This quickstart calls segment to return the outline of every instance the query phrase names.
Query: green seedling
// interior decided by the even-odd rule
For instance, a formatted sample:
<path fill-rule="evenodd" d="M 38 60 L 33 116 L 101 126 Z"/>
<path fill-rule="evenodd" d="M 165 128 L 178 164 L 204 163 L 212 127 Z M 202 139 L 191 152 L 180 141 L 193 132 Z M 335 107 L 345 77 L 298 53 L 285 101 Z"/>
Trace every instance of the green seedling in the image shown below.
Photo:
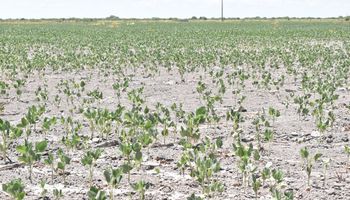
<path fill-rule="evenodd" d="M 119 185 L 122 179 L 123 175 L 123 170 L 120 168 L 112 169 L 112 168 L 104 171 L 104 175 L 105 179 L 108 184 L 110 192 L 110 199 L 113 200 L 114 198 L 113 190 L 117 188 L 118 188 Z"/>
<path fill-rule="evenodd" d="M 304 169 L 306 170 L 307 176 L 307 185 L 310 186 L 310 182 L 311 174 L 314 163 L 315 162 L 317 162 L 322 155 L 323 154 L 317 153 L 312 157 L 310 157 L 308 149 L 305 147 L 300 150 L 300 154 L 301 156 L 304 161 Z"/>
<path fill-rule="evenodd" d="M 258 199 L 258 192 L 262 185 L 261 181 L 257 178 L 257 176 L 253 174 L 252 177 L 252 187 L 255 194 L 255 199 Z"/>
<path fill-rule="evenodd" d="M 4 113 L 5 107 L 4 103 L 0 102 L 0 115 L 2 115 Z"/>
<path fill-rule="evenodd" d="M 26 139 L 24 145 L 17 146 L 17 150 L 20 154 L 19 158 L 17 159 L 22 162 L 28 166 L 29 174 L 29 179 L 32 183 L 32 168 L 34 163 L 40 161 L 42 153 L 46 150 L 47 145 L 47 141 L 43 141 L 39 142 L 36 143 L 34 148 L 33 149 L 33 144 L 28 142 Z"/>
<path fill-rule="evenodd" d="M 103 93 L 97 89 L 96 89 L 92 91 L 87 94 L 87 95 L 93 99 L 93 101 L 98 101 L 103 99 Z"/>
<path fill-rule="evenodd" d="M 120 149 L 125 159 L 126 157 L 126 162 L 122 165 L 123 173 L 127 173 L 128 175 L 128 182 L 130 183 L 131 170 L 133 169 L 135 165 L 138 166 L 141 164 L 142 158 L 142 154 L 141 150 L 142 146 L 140 143 L 131 143 L 127 141 L 124 139 L 120 145 Z"/>
<path fill-rule="evenodd" d="M 213 181 L 213 177 L 215 173 L 219 172 L 220 168 L 220 163 L 217 157 L 217 150 L 222 147 L 222 140 L 218 139 L 213 143 L 210 142 L 209 138 L 205 138 L 204 144 L 201 145 L 193 150 L 193 153 L 190 153 L 190 161 L 194 162 L 194 166 L 191 170 L 190 175 L 196 179 L 202 187 L 202 191 L 204 195 L 208 195 L 212 192 L 222 192 L 222 184 L 214 186 L 212 185 Z M 218 189 L 218 191 L 210 191 L 213 189 Z"/>
<path fill-rule="evenodd" d="M 262 143 L 262 136 L 264 136 L 266 141 L 268 141 L 272 140 L 273 136 L 273 132 L 268 128 L 270 128 L 270 124 L 265 115 L 265 111 L 263 111 L 263 114 L 258 113 L 257 117 L 256 117 L 252 123 L 255 127 L 256 134 L 256 138 L 258 142 L 258 151 L 263 150 Z"/>
<path fill-rule="evenodd" d="M 22 90 L 25 85 L 26 81 L 24 80 L 18 79 L 14 82 L 13 87 L 15 88 L 17 97 L 17 100 L 19 100 L 22 94 Z"/>
<path fill-rule="evenodd" d="M 40 195 L 42 199 L 45 199 L 48 191 L 47 190 L 45 187 L 46 183 L 46 180 L 42 179 L 41 179 L 39 184 L 40 184 L 41 191 Z"/>
<path fill-rule="evenodd" d="M 96 187 L 92 186 L 94 187 L 90 187 L 90 189 L 87 194 L 88 195 L 88 199 L 91 200 L 107 200 L 106 192 L 105 192 L 101 190 Z"/>
<path fill-rule="evenodd" d="M 97 160 L 101 155 L 102 154 L 102 150 L 98 149 L 94 150 L 91 150 L 86 152 L 81 160 L 81 161 L 84 166 L 88 166 L 89 170 L 89 178 L 90 186 L 92 186 L 93 180 L 93 172 L 94 166 Z"/>
<path fill-rule="evenodd" d="M 62 137 L 61 142 L 66 146 L 68 151 L 70 151 L 74 149 L 79 149 L 77 148 L 81 147 L 81 144 L 84 138 L 75 133 L 74 133 L 71 135 L 66 137 L 64 136 Z"/>
<path fill-rule="evenodd" d="M 166 138 L 169 134 L 169 128 L 171 127 L 175 127 L 175 125 L 173 121 L 171 120 L 170 111 L 169 109 L 159 103 L 157 103 L 157 108 L 158 112 L 157 117 L 158 115 L 158 121 L 162 126 L 163 128 L 161 132 L 162 135 L 164 140 L 163 141 L 164 145 L 165 144 L 165 140 Z"/>
<path fill-rule="evenodd" d="M 323 182 L 323 187 L 327 186 L 326 185 L 327 175 L 327 171 L 329 167 L 331 161 L 332 160 L 328 158 L 324 158 L 322 159 L 323 169 L 323 179 L 324 177 Z"/>
<path fill-rule="evenodd" d="M 282 184 L 284 176 L 283 172 L 281 170 L 273 169 L 271 172 L 271 177 L 272 177 L 274 182 L 270 187 L 270 191 L 272 195 L 273 198 L 277 200 L 291 200 L 295 197 L 293 197 L 293 192 L 291 191 L 286 191 L 282 192 Z"/>
<path fill-rule="evenodd" d="M 253 147 L 253 145 L 251 144 L 247 147 L 242 144 L 239 141 L 236 146 L 236 144 L 233 144 L 233 148 L 235 155 L 239 157 L 238 167 L 241 172 L 243 175 L 242 185 L 247 186 L 249 185 L 248 179 L 249 175 L 255 172 L 257 168 L 253 163 L 253 161 L 257 161 L 260 159 L 260 155 L 258 150 L 254 150 Z"/>
<path fill-rule="evenodd" d="M 37 87 L 39 88 L 35 91 L 36 96 L 36 100 L 38 101 L 42 101 L 45 105 L 48 100 L 48 92 L 46 88 L 47 88 L 47 85 L 45 85 L 46 87 L 45 86 L 43 90 L 41 86 Z"/>
<path fill-rule="evenodd" d="M 174 142 L 176 138 L 176 134 L 178 133 L 178 126 L 179 122 L 184 120 L 185 116 L 185 111 L 183 109 L 183 105 L 181 102 L 178 106 L 176 103 L 173 103 L 171 107 L 171 109 L 175 114 L 175 118 L 174 135 Z"/>
<path fill-rule="evenodd" d="M 25 187 L 20 179 L 16 179 L 4 184 L 2 184 L 2 190 L 12 197 L 13 200 L 20 200 L 24 199 L 25 195 L 26 195 L 24 189 Z"/>
<path fill-rule="evenodd" d="M 263 187 L 265 184 L 266 180 L 270 178 L 271 176 L 271 171 L 269 167 L 265 167 L 262 171 L 261 173 L 262 183 Z"/>
<path fill-rule="evenodd" d="M 8 92 L 9 86 L 6 82 L 2 81 L 0 81 L 0 95 L 3 97 L 7 97 L 9 96 Z"/>
<path fill-rule="evenodd" d="M 346 145 L 344 147 L 344 152 L 346 153 L 348 161 L 349 164 L 350 162 L 350 146 Z"/>
<path fill-rule="evenodd" d="M 87 119 L 88 120 L 91 134 L 90 138 L 93 138 L 94 137 L 94 133 L 96 129 L 96 126 L 95 119 L 97 115 L 97 111 L 96 110 L 88 109 L 84 112 L 84 115 Z"/>
<path fill-rule="evenodd" d="M 62 174 L 63 179 L 63 183 L 66 184 L 66 168 L 68 164 L 69 166 L 71 159 L 72 158 L 70 158 L 64 153 L 62 149 L 59 149 L 57 153 L 58 155 L 59 160 L 56 167 L 55 171 L 58 173 Z"/>
<path fill-rule="evenodd" d="M 55 159 L 52 153 L 48 153 L 48 155 L 46 159 L 44 159 L 44 163 L 50 167 L 51 169 L 51 182 L 53 185 L 54 181 L 54 177 L 55 167 L 54 168 L 55 163 Z"/>
<path fill-rule="evenodd" d="M 38 106 L 40 107 L 32 106 L 28 109 L 26 116 L 21 119 L 21 123 L 17 125 L 20 129 L 21 128 L 25 129 L 26 137 L 27 141 L 28 139 L 28 138 L 32 132 L 32 131 L 36 131 L 36 126 L 39 121 L 41 117 L 44 113 L 46 109 L 45 108 L 44 106 Z"/>
<path fill-rule="evenodd" d="M 148 189 L 149 189 L 150 185 L 151 184 L 142 180 L 140 181 L 139 181 L 134 184 L 132 184 L 132 188 L 138 193 L 139 193 L 140 198 L 138 199 L 142 200 L 145 200 L 145 194 Z"/>
<path fill-rule="evenodd" d="M 53 125 L 54 126 L 57 122 L 57 121 L 56 117 L 49 118 L 45 117 L 42 125 L 42 128 L 44 135 L 48 135 L 46 134 L 51 131 Z"/>
<path fill-rule="evenodd" d="M 197 196 L 193 193 L 192 193 L 190 197 L 187 198 L 187 200 L 203 200 L 201 197 Z"/>
<path fill-rule="evenodd" d="M 64 192 L 60 189 L 55 188 L 53 191 L 53 195 L 55 200 L 58 200 L 64 197 L 63 193 Z"/>
<path fill-rule="evenodd" d="M 227 121 L 231 120 L 233 123 L 232 127 L 232 131 L 231 134 L 234 135 L 235 139 L 239 141 L 241 141 L 241 134 L 242 130 L 240 128 L 240 123 L 245 121 L 243 119 L 243 118 L 240 112 L 238 111 L 233 110 L 235 109 L 230 109 L 226 114 L 226 121 Z"/>
<path fill-rule="evenodd" d="M 10 158 L 8 156 L 7 152 L 9 148 L 9 144 L 11 144 L 14 139 L 18 138 L 22 135 L 23 131 L 20 129 L 16 127 L 11 127 L 11 124 L 7 121 L 0 119 L 0 131 L 2 140 L 0 144 L 0 150 L 2 154 L 2 156 L 4 160 L 9 160 L 7 161 L 12 162 Z"/>
<path fill-rule="evenodd" d="M 280 111 L 272 107 L 269 107 L 268 114 L 269 112 L 270 117 L 272 117 L 273 125 L 275 122 L 276 118 L 280 117 Z"/>
<path fill-rule="evenodd" d="M 189 113 L 186 118 L 185 121 L 185 126 L 181 126 L 181 136 L 186 138 L 188 143 L 190 144 L 194 144 L 200 137 L 199 129 L 199 125 L 204 123 L 206 120 L 207 116 L 207 112 L 205 107 L 201 107 L 196 110 L 196 113 Z"/>
<path fill-rule="evenodd" d="M 124 78 L 122 81 L 118 81 L 117 83 L 113 84 L 113 88 L 117 96 L 118 100 L 118 104 L 120 103 L 121 93 L 126 91 L 126 90 L 129 86 L 129 80 L 130 82 L 129 78 L 125 77 Z"/>

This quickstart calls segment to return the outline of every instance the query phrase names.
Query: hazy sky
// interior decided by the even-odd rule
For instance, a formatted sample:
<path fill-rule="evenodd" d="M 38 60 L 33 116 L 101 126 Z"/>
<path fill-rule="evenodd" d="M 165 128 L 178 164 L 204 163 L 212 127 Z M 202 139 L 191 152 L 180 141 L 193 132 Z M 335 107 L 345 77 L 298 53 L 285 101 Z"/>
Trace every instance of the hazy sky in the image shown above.
<path fill-rule="evenodd" d="M 151 17 L 174 17 L 185 18 L 193 16 L 220 17 L 220 6 L 221 0 L 0 0 L 0 18 L 50 18 L 73 17 L 106 17 L 110 15 L 115 15 L 121 17 L 134 17 L 138 18 Z M 303 17 L 329 17 L 350 15 L 350 0 L 224 0 L 225 10 L 224 12 L 226 17 L 251 17 L 255 16 L 270 17 L 286 16 Z"/>

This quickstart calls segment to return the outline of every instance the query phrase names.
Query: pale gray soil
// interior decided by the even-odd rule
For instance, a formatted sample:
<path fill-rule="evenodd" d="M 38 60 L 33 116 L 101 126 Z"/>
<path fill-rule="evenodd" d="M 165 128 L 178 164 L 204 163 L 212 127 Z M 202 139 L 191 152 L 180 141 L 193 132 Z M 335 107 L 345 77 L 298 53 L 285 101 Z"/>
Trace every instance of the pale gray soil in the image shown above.
<path fill-rule="evenodd" d="M 346 88 L 336 91 L 340 96 L 336 103 L 336 122 L 334 127 L 326 132 L 320 145 L 312 116 L 304 120 L 298 117 L 295 104 L 290 99 L 290 107 L 286 109 L 282 102 L 289 93 L 285 91 L 293 90 L 298 94 L 300 84 L 287 79 L 285 86 L 278 91 L 259 91 L 248 81 L 243 93 L 247 98 L 243 105 L 248 111 L 243 113 L 245 120 L 242 126 L 244 132 L 243 137 L 245 141 L 252 142 L 255 130 L 252 122 L 258 111 L 265 110 L 272 106 L 281 111 L 281 117 L 277 118 L 274 127 L 276 132 L 274 140 L 269 144 L 263 144 L 267 150 L 258 164 L 260 168 L 271 162 L 273 167 L 283 170 L 285 188 L 294 191 L 295 199 L 350 199 L 350 178 L 348 160 L 344 151 L 344 145 L 349 143 L 349 131 L 345 128 L 350 125 L 349 111 L 344 107 L 344 103 L 349 103 L 350 96 Z M 178 144 L 179 138 L 174 138 L 172 132 L 163 144 L 163 137 L 159 135 L 159 140 L 153 144 L 148 153 L 144 150 L 146 157 L 140 170 L 133 170 L 131 175 L 133 183 L 141 178 L 151 183 L 151 187 L 146 193 L 146 199 L 185 199 L 193 193 L 200 194 L 201 190 L 197 182 L 186 173 L 182 176 L 176 166 L 183 148 Z M 112 87 L 115 77 L 111 74 L 107 78 L 97 71 L 83 70 L 75 72 L 53 72 L 47 71 L 42 78 L 36 73 L 30 75 L 25 89 L 20 101 L 16 100 L 15 91 L 11 90 L 9 98 L 0 97 L 0 102 L 5 102 L 5 110 L 1 117 L 15 124 L 23 117 L 30 105 L 39 105 L 35 98 L 35 89 L 47 82 L 49 94 L 49 101 L 46 116 L 65 116 L 70 115 L 62 93 L 62 104 L 59 109 L 53 105 L 54 97 L 58 93 L 56 86 L 60 80 L 74 79 L 76 81 L 85 80 L 87 84 L 86 91 L 91 91 L 97 88 L 103 92 L 104 98 L 97 106 L 102 108 L 115 109 L 117 104 L 117 99 Z M 144 94 L 147 104 L 151 109 L 158 102 L 170 107 L 172 103 L 183 103 L 185 111 L 195 111 L 201 104 L 195 88 L 201 74 L 206 82 L 210 84 L 211 78 L 203 72 L 193 72 L 185 75 L 186 82 L 181 82 L 178 72 L 161 70 L 161 73 L 152 78 L 138 71 L 131 81 L 129 89 L 145 86 Z M 21 167 L 0 171 L 0 184 L 15 178 L 20 178 L 25 182 L 26 199 L 39 199 L 41 190 L 38 183 L 41 178 L 48 178 L 48 196 L 52 199 L 52 188 L 62 188 L 64 195 L 63 199 L 87 199 L 86 193 L 89 188 L 87 170 L 80 162 L 84 150 L 75 150 L 68 153 L 73 162 L 68 166 L 67 186 L 62 185 L 62 177 L 55 177 L 54 184 L 51 184 L 50 168 L 41 163 L 35 164 L 33 174 L 33 184 L 26 178 L 28 175 L 26 167 Z M 207 136 L 211 138 L 224 137 L 224 147 L 220 151 L 220 158 L 222 169 L 216 176 L 225 186 L 225 191 L 221 194 L 217 194 L 211 199 L 254 199 L 254 193 L 251 187 L 245 189 L 240 185 L 242 177 L 237 167 L 237 159 L 233 154 L 231 137 L 224 117 L 227 110 L 236 103 L 228 87 L 222 104 L 217 104 L 216 109 L 223 118 L 219 124 L 210 128 L 206 125 L 201 126 L 202 137 Z M 310 148 L 312 155 L 319 151 L 323 156 L 331 159 L 330 167 L 327 171 L 327 177 L 326 187 L 322 186 L 323 174 L 321 161 L 316 164 L 312 173 L 312 187 L 308 188 L 306 172 L 302 168 L 302 162 L 299 152 L 301 148 L 306 146 Z M 108 191 L 102 172 L 110 166 L 117 167 L 124 163 L 117 145 L 110 147 L 105 147 L 102 156 L 98 161 L 95 169 L 94 184 Z M 48 139 L 50 150 L 57 150 L 58 145 L 63 146 L 60 141 L 64 133 L 61 125 L 56 125 L 53 131 L 46 136 L 38 132 L 30 136 L 30 140 L 34 141 Z M 114 193 L 117 199 L 128 199 L 130 188 L 124 176 L 121 186 Z M 80 134 L 89 135 L 88 123 L 84 119 L 81 114 L 74 114 L 74 119 L 83 122 L 84 126 L 83 130 Z M 12 144 L 9 157 L 17 163 L 17 154 L 14 146 L 24 143 L 22 139 Z M 268 187 L 260 189 L 259 199 L 272 199 Z M 92 143 L 93 147 L 105 142 L 95 138 Z M 124 92 L 121 104 L 130 105 Z M 6 199 L 10 198 L 4 193 L 0 191 L 0 199 Z M 132 199 L 139 199 L 138 195 L 133 192 Z M 159 174 L 155 173 L 155 168 L 161 169 Z M 0 160 L 1 167 L 5 165 L 3 160 Z M 116 140 L 115 136 L 110 136 L 110 140 Z M 92 80 L 88 79 L 91 72 Z M 279 93 L 281 101 L 277 98 Z"/>

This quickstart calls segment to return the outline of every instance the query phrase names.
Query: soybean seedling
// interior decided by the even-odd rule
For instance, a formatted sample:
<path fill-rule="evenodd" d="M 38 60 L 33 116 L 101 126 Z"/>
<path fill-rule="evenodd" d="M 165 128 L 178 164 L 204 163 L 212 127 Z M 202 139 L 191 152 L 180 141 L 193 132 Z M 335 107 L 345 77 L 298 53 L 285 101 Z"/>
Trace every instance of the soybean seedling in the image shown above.
<path fill-rule="evenodd" d="M 17 150 L 20 154 L 19 158 L 17 159 L 22 162 L 28 166 L 29 174 L 29 179 L 32 183 L 32 168 L 34 163 L 40 160 L 42 154 L 45 150 L 47 146 L 47 141 L 43 141 L 36 143 L 34 149 L 33 148 L 33 144 L 28 142 L 26 139 L 24 145 L 17 146 Z"/>
<path fill-rule="evenodd" d="M 61 172 L 61 173 L 63 177 L 63 181 L 65 185 L 66 183 L 66 167 L 69 163 L 70 165 L 71 158 L 70 158 L 64 153 L 62 149 L 60 149 L 59 148 L 58 153 L 59 163 L 58 161 L 57 166 L 55 170 L 57 172 Z"/>
<path fill-rule="evenodd" d="M 129 78 L 125 77 L 122 81 L 119 81 L 113 84 L 113 88 L 117 96 L 118 100 L 118 104 L 120 103 L 121 93 L 126 91 L 126 90 L 129 86 Z"/>
<path fill-rule="evenodd" d="M 137 192 L 139 193 L 140 197 L 141 200 L 144 200 L 145 198 L 145 193 L 147 189 L 149 189 L 150 185 L 151 184 L 142 180 L 140 181 L 139 181 L 134 184 L 132 184 L 132 188 Z"/>
<path fill-rule="evenodd" d="M 41 193 L 40 192 L 41 199 L 45 199 L 46 198 L 47 190 L 45 187 L 46 183 L 46 180 L 45 179 L 41 179 L 39 185 L 40 183 Z"/>
<path fill-rule="evenodd" d="M 53 191 L 53 195 L 55 200 L 59 200 L 60 199 L 64 196 L 62 190 L 60 189 L 55 188 Z"/>
<path fill-rule="evenodd" d="M 122 179 L 123 175 L 123 170 L 120 168 L 112 169 L 112 168 L 104 171 L 104 175 L 105 179 L 108 184 L 110 191 L 110 199 L 113 200 L 114 198 L 113 190 L 117 188 L 119 185 Z"/>
<path fill-rule="evenodd" d="M 347 155 L 348 163 L 349 165 L 350 159 L 350 146 L 346 145 L 344 147 L 344 151 Z"/>
<path fill-rule="evenodd" d="M 282 189 L 283 176 L 284 178 L 283 171 L 274 169 L 271 172 L 271 177 L 273 178 L 274 182 L 274 184 L 270 187 L 270 191 L 272 195 L 273 198 L 277 200 L 293 200 L 294 198 L 293 192 L 291 191 L 287 191 L 287 190 L 283 192 L 281 191 Z"/>
<path fill-rule="evenodd" d="M 197 196 L 193 193 L 192 193 L 190 197 L 187 198 L 187 200 L 203 200 L 201 197 Z"/>
<path fill-rule="evenodd" d="M 1 116 L 4 111 L 5 109 L 4 103 L 0 102 L 0 114 Z"/>
<path fill-rule="evenodd" d="M 258 199 L 258 192 L 262 185 L 261 181 L 258 179 L 257 175 L 254 175 L 253 173 L 252 178 L 252 187 L 255 194 L 255 199 Z"/>
<path fill-rule="evenodd" d="M 56 117 L 49 118 L 45 117 L 42 125 L 42 128 L 44 135 L 48 135 L 46 134 L 51 131 L 53 125 L 54 126 L 57 122 L 57 121 Z"/>
<path fill-rule="evenodd" d="M 53 185 L 54 177 L 54 170 L 55 172 L 54 163 L 55 165 L 54 160 L 55 162 L 54 157 L 52 153 L 48 153 L 48 155 L 46 159 L 45 158 L 44 163 L 50 167 L 51 169 L 51 182 Z"/>
<path fill-rule="evenodd" d="M 13 200 L 20 200 L 24 199 L 25 195 L 24 187 L 25 189 L 25 187 L 20 179 L 16 179 L 9 182 L 10 183 L 2 184 L 2 190 L 11 196 Z"/>
<path fill-rule="evenodd" d="M 13 85 L 13 87 L 14 87 L 16 91 L 17 99 L 19 101 L 22 94 L 22 89 L 25 85 L 26 81 L 25 80 L 17 79 Z"/>
<path fill-rule="evenodd" d="M 89 168 L 89 178 L 90 186 L 92 186 L 93 178 L 93 169 L 97 159 L 101 156 L 102 150 L 98 149 L 94 150 L 96 151 L 91 150 L 85 153 L 81 161 L 84 166 L 88 166 Z"/>
<path fill-rule="evenodd" d="M 280 117 L 280 111 L 272 107 L 269 107 L 268 114 L 269 112 L 270 117 L 272 117 L 273 124 L 275 124 L 275 122 L 276 118 Z"/>
<path fill-rule="evenodd" d="M 14 139 L 18 138 L 22 135 L 23 131 L 20 129 L 16 127 L 11 127 L 10 123 L 1 119 L 0 120 L 0 130 L 2 141 L 0 144 L 0 150 L 2 154 L 3 159 L 6 160 L 6 159 L 10 162 L 12 162 L 10 158 L 9 158 L 7 154 L 7 150 L 9 149 L 9 145 Z"/>
<path fill-rule="evenodd" d="M 326 185 L 327 175 L 327 171 L 330 164 L 331 160 L 330 158 L 324 158 L 322 159 L 323 169 L 323 187 L 327 186 Z"/>
<path fill-rule="evenodd" d="M 192 166 L 190 176 L 196 179 L 196 180 L 200 185 L 202 189 L 202 193 L 209 196 L 211 192 L 222 192 L 224 188 L 223 187 L 222 183 L 218 182 L 214 178 L 215 173 L 219 172 L 220 168 L 220 162 L 218 158 L 218 150 L 222 147 L 223 143 L 219 137 L 215 142 L 211 142 L 209 138 L 206 137 L 202 144 L 197 147 L 193 147 L 193 151 L 188 152 L 189 158 L 189 165 Z"/>
<path fill-rule="evenodd" d="M 88 199 L 91 200 L 107 200 L 106 192 L 99 189 L 100 188 L 94 187 L 90 187 L 90 189 L 87 194 L 88 195 Z"/>
<path fill-rule="evenodd" d="M 312 168 L 314 164 L 314 162 L 318 161 L 318 159 L 323 155 L 319 153 L 316 153 L 311 159 L 309 156 L 309 152 L 306 146 L 300 150 L 300 154 L 302 158 L 304 161 L 304 167 L 306 171 L 307 175 L 307 185 L 310 186 L 310 180 L 311 176 Z"/>
<path fill-rule="evenodd" d="M 239 157 L 240 158 L 239 161 L 238 166 L 240 170 L 243 175 L 242 185 L 246 186 L 247 184 L 248 186 L 248 181 L 247 181 L 249 170 L 248 169 L 249 164 L 251 164 L 251 158 L 253 151 L 253 145 L 251 144 L 247 147 L 243 146 L 239 141 L 238 144 L 233 144 L 233 149 L 235 153 L 235 155 Z"/>
<path fill-rule="evenodd" d="M 234 123 L 232 125 L 232 130 L 231 134 L 239 141 L 241 141 L 241 134 L 242 130 L 240 128 L 240 123 L 245 121 L 243 119 L 243 118 L 240 112 L 238 111 L 233 110 L 235 109 L 230 109 L 226 114 L 226 122 L 230 120 Z"/>

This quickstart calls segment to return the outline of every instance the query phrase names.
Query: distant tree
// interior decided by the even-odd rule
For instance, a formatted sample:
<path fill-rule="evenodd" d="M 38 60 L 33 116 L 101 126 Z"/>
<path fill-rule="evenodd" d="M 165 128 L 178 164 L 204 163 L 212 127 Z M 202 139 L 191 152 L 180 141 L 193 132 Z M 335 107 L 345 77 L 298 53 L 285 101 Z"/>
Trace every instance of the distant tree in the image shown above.
<path fill-rule="evenodd" d="M 345 17 L 345 21 L 350 21 L 350 16 L 346 16 L 348 17 Z"/>
<path fill-rule="evenodd" d="M 203 16 L 202 16 L 198 19 L 203 20 L 207 20 L 207 17 Z"/>
<path fill-rule="evenodd" d="M 197 20 L 197 17 L 196 16 L 192 16 L 191 19 L 192 20 Z"/>
<path fill-rule="evenodd" d="M 116 20 L 120 19 L 120 18 L 114 15 L 111 15 L 105 19 L 112 20 Z"/>

